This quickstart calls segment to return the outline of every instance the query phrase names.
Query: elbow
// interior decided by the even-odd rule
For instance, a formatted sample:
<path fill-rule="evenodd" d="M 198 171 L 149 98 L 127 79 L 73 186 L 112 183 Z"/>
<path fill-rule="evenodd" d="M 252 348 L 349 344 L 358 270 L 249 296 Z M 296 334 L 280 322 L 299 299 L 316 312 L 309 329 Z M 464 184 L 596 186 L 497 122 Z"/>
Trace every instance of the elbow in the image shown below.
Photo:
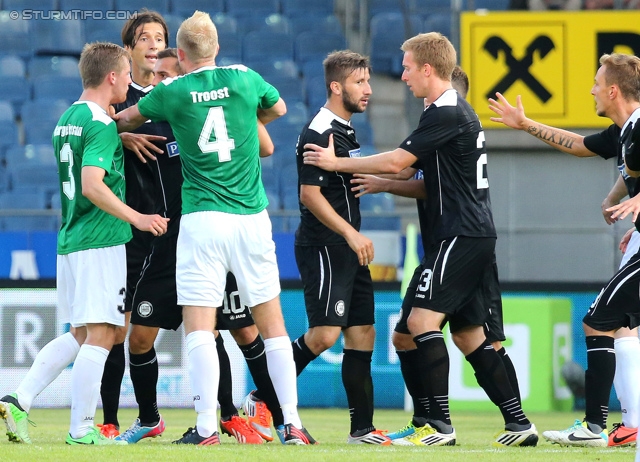
<path fill-rule="evenodd" d="M 636 170 L 632 170 L 627 166 L 625 166 L 625 170 L 628 175 L 633 178 L 637 178 L 640 177 L 640 171 Z"/>

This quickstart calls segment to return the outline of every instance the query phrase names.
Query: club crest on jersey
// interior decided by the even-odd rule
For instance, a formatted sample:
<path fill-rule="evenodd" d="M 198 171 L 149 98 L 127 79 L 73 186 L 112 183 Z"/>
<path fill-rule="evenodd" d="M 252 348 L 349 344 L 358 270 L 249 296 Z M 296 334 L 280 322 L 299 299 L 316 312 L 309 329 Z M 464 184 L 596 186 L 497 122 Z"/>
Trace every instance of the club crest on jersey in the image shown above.
<path fill-rule="evenodd" d="M 177 156 L 180 154 L 179 149 L 179 148 L 176 141 L 172 141 L 174 142 L 167 143 L 166 147 L 167 149 L 168 156 L 171 157 Z"/>
<path fill-rule="evenodd" d="M 337 315 L 342 317 L 344 315 L 345 311 L 345 306 L 344 301 L 340 300 L 336 303 L 335 307 L 335 311 Z"/>
<path fill-rule="evenodd" d="M 361 157 L 361 150 L 360 148 L 356 148 L 358 149 L 349 150 L 349 157 L 353 158 L 356 157 Z"/>
<path fill-rule="evenodd" d="M 139 316 L 145 318 L 149 317 L 152 313 L 153 311 L 153 307 L 151 303 L 146 301 L 143 301 L 138 305 L 137 310 Z"/>
<path fill-rule="evenodd" d="M 414 179 L 419 180 L 423 180 L 424 178 L 424 174 L 422 169 L 418 169 L 415 174 L 414 177 Z"/>

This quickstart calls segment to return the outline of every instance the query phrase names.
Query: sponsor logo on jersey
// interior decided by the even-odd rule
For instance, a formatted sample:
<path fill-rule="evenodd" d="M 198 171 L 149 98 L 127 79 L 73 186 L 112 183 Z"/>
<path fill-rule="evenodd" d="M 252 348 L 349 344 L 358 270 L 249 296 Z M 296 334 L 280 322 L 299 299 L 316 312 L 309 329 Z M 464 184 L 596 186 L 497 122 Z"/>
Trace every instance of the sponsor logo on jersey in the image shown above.
<path fill-rule="evenodd" d="M 418 169 L 415 174 L 414 177 L 414 179 L 419 180 L 423 180 L 424 178 L 424 174 L 422 169 Z"/>
<path fill-rule="evenodd" d="M 349 157 L 353 158 L 356 157 L 361 157 L 361 150 L 360 148 L 356 148 L 358 149 L 349 150 Z"/>
<path fill-rule="evenodd" d="M 343 316 L 345 312 L 345 306 L 344 301 L 340 300 L 336 303 L 335 307 L 335 311 L 338 316 Z"/>
<path fill-rule="evenodd" d="M 179 149 L 178 145 L 176 141 L 172 141 L 174 142 L 167 143 L 166 146 L 167 152 L 169 157 L 174 157 L 180 155 Z"/>
<path fill-rule="evenodd" d="M 151 303 L 146 301 L 143 301 L 138 305 L 137 310 L 139 316 L 145 318 L 149 317 L 153 312 L 153 307 Z"/>

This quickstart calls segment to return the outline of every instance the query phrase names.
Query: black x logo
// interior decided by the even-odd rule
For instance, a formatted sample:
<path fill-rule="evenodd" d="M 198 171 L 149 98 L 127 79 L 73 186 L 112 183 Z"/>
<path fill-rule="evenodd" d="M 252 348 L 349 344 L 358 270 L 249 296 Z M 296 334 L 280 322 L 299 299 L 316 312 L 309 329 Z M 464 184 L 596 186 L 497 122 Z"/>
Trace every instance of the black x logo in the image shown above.
<path fill-rule="evenodd" d="M 496 61 L 499 57 L 500 51 L 503 51 L 505 63 L 509 68 L 508 72 L 486 95 L 487 98 L 494 98 L 496 92 L 505 93 L 516 81 L 520 80 L 531 89 L 536 96 L 545 104 L 553 95 L 531 74 L 529 70 L 533 62 L 534 55 L 537 51 L 541 59 L 545 57 L 549 52 L 555 48 L 553 41 L 547 36 L 540 35 L 533 40 L 527 48 L 525 56 L 519 60 L 514 57 L 512 53 L 512 49 L 501 37 L 495 36 L 488 38 L 483 47 Z"/>

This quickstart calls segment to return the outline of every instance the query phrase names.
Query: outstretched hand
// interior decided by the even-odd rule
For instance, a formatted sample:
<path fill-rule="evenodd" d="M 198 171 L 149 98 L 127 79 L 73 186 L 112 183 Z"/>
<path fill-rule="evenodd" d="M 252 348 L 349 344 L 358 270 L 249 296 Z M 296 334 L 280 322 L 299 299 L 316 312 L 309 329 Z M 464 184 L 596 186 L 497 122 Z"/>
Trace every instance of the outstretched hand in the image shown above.
<path fill-rule="evenodd" d="M 633 196 L 634 197 L 606 209 L 607 212 L 613 212 L 611 215 L 611 219 L 615 221 L 619 219 L 624 219 L 630 214 L 632 214 L 632 221 L 635 223 L 640 213 L 640 195 Z"/>
<path fill-rule="evenodd" d="M 490 97 L 488 100 L 490 104 L 489 108 L 500 117 L 491 117 L 490 120 L 495 122 L 502 123 L 512 128 L 520 130 L 524 129 L 524 125 L 526 118 L 520 94 L 516 97 L 516 107 L 512 106 L 501 93 L 496 93 L 497 101 Z"/>
<path fill-rule="evenodd" d="M 163 136 L 144 134 L 139 134 L 127 132 L 124 132 L 119 134 L 121 138 L 123 146 L 133 152 L 134 152 L 141 162 L 146 163 L 146 158 L 153 160 L 157 160 L 153 152 L 160 154 L 164 153 L 162 149 L 153 144 L 153 141 L 163 141 L 167 138 Z"/>
<path fill-rule="evenodd" d="M 325 148 L 312 143 L 308 143 L 304 145 L 305 151 L 303 154 L 303 160 L 305 164 L 313 165 L 327 171 L 336 171 L 337 158 L 335 155 L 333 134 L 329 134 L 329 146 Z"/>
<path fill-rule="evenodd" d="M 351 181 L 351 185 L 356 185 L 351 188 L 351 191 L 356 193 L 354 197 L 358 198 L 366 194 L 372 194 L 386 191 L 385 186 L 390 180 L 372 175 L 362 174 L 355 173 Z"/>

